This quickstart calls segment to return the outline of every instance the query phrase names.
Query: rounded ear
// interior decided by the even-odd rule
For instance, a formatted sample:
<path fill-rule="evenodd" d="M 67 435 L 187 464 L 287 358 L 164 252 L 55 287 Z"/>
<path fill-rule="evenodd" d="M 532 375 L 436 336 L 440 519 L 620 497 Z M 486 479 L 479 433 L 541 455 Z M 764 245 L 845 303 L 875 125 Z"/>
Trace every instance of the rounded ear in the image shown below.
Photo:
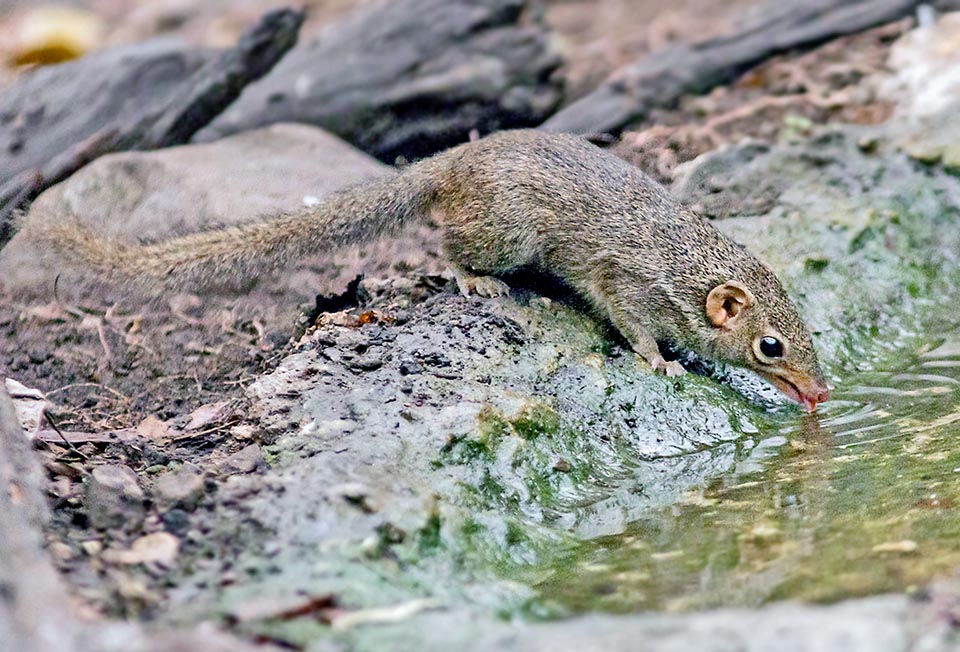
<path fill-rule="evenodd" d="M 705 307 L 706 315 L 714 327 L 730 330 L 738 324 L 740 317 L 746 309 L 753 305 L 755 298 L 751 291 L 743 284 L 737 281 L 729 281 L 713 288 L 708 295 Z"/>

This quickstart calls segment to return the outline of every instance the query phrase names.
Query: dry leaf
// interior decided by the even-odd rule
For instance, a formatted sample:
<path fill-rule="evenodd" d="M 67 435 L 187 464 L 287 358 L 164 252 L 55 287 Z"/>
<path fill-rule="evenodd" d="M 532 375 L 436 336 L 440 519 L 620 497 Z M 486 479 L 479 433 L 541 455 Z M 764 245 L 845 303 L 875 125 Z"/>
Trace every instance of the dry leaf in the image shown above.
<path fill-rule="evenodd" d="M 210 424 L 223 418 L 227 413 L 229 406 L 227 400 L 215 403 L 202 405 L 190 414 L 190 421 L 186 427 L 187 431 L 199 430 Z"/>
<path fill-rule="evenodd" d="M 86 10 L 69 7 L 53 6 L 40 6 L 27 11 L 16 26 L 13 34 L 6 37 L 10 40 L 6 45 L 15 63 L 19 65 L 57 63 L 82 56 L 101 45 L 104 30 L 102 18 Z"/>
<path fill-rule="evenodd" d="M 137 433 L 146 439 L 158 443 L 165 443 L 169 441 L 173 434 L 172 429 L 164 422 L 159 419 L 155 416 L 151 415 L 144 419 L 136 428 Z"/>

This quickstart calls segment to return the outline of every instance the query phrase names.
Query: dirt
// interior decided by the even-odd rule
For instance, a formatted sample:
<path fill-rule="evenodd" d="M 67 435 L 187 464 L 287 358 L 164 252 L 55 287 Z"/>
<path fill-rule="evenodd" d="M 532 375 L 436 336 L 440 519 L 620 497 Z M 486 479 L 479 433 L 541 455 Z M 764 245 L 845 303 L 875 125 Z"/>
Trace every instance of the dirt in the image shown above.
<path fill-rule="evenodd" d="M 628 128 L 614 148 L 617 153 L 664 183 L 673 182 L 675 167 L 713 149 L 748 140 L 770 143 L 806 138 L 817 126 L 828 124 L 874 125 L 885 121 L 892 115 L 892 106 L 878 97 L 863 80 L 885 69 L 891 43 L 914 26 L 914 18 L 908 18 L 872 30 L 836 39 L 807 53 L 782 55 L 771 59 L 746 73 L 731 85 L 718 87 L 705 96 L 686 96 L 675 109 L 655 111 L 643 121 Z"/>
<path fill-rule="evenodd" d="M 147 480 L 151 466 L 190 463 L 206 469 L 248 444 L 256 433 L 241 441 L 229 431 L 242 422 L 243 388 L 253 375 L 268 369 L 289 338 L 290 319 L 250 299 L 206 299 L 202 306 L 196 297 L 177 297 L 172 307 L 153 304 L 125 306 L 41 304 L 25 305 L 9 300 L 0 302 L 0 373 L 44 391 L 52 405 L 40 454 L 49 472 L 54 521 L 48 533 L 49 543 L 60 545 L 59 566 L 88 605 L 107 614 L 128 615 L 144 600 L 129 600 L 129 576 L 103 568 L 97 558 L 81 554 L 85 542 L 111 543 L 116 546 L 128 545 L 134 537 L 118 532 L 100 533 L 91 528 L 80 505 L 84 482 L 93 466 L 108 464 L 127 465 Z M 224 402 L 230 406 L 200 430 L 157 438 L 140 435 L 136 427 L 152 420 L 186 427 L 189 415 L 201 405 Z M 146 530 L 156 529 L 159 517 L 154 509 L 148 518 Z M 124 433 L 124 437 L 97 436 L 113 432 Z M 71 443 L 61 441 L 56 430 L 64 433 Z"/>

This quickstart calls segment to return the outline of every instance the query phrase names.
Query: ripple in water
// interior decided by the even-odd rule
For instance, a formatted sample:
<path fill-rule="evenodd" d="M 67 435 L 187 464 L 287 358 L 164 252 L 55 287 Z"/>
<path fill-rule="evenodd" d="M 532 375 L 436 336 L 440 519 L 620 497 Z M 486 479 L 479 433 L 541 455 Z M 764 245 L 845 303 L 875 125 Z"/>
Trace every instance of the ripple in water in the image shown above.
<path fill-rule="evenodd" d="M 721 605 L 757 605 L 771 600 L 788 598 L 825 601 L 915 587 L 960 565 L 960 328 L 945 336 L 907 348 L 907 352 L 871 365 L 875 369 L 850 373 L 817 415 L 773 414 L 765 428 L 741 448 L 731 472 L 684 496 L 678 503 L 641 517 L 620 534 L 588 540 L 539 586 L 544 596 L 572 610 L 634 611 L 639 609 L 688 610 Z"/>

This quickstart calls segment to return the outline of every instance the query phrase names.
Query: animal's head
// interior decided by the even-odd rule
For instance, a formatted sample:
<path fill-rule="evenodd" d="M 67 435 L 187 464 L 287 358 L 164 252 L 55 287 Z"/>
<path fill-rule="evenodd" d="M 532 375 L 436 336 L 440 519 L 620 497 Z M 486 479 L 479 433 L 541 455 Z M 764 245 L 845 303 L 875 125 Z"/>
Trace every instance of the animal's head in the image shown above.
<path fill-rule="evenodd" d="M 829 400 L 829 390 L 820 367 L 809 331 L 802 320 L 796 308 L 772 272 L 764 269 L 763 278 L 756 288 L 751 289 L 744 281 L 730 280 L 715 286 L 709 291 L 703 307 L 711 332 L 711 348 L 715 356 L 735 364 L 752 369 L 771 382 L 786 395 L 812 412 L 818 404 Z"/>

